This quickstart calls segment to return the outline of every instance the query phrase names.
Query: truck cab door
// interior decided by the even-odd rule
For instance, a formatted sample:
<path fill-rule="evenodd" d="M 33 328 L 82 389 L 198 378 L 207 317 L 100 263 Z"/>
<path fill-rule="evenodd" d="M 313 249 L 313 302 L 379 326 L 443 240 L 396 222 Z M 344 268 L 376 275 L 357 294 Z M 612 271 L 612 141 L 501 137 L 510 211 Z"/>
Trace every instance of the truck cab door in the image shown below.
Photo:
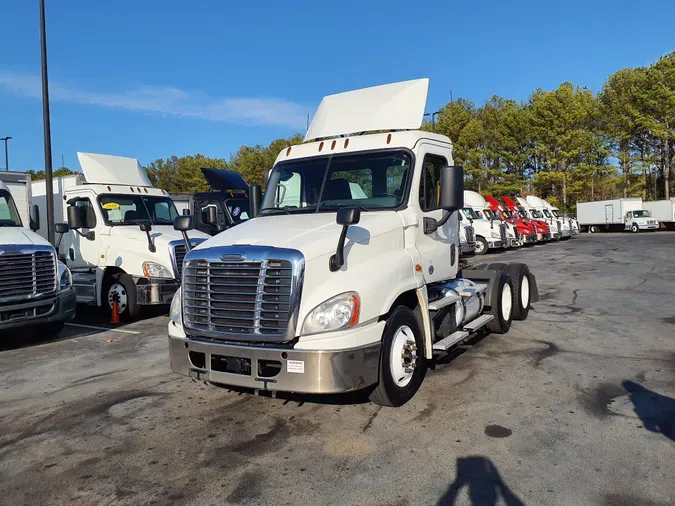
<path fill-rule="evenodd" d="M 68 266 L 74 268 L 89 268 L 94 267 L 100 264 L 104 253 L 102 250 L 102 240 L 100 230 L 97 230 L 98 221 L 97 214 L 92 201 L 89 197 L 79 197 L 73 201 L 69 201 L 69 205 L 75 206 L 85 217 L 85 227 L 78 231 L 71 230 L 68 234 L 69 238 L 66 244 L 60 247 L 64 250 Z"/>
<path fill-rule="evenodd" d="M 195 208 L 194 212 L 196 224 L 195 229 L 213 236 L 226 229 L 228 225 L 227 225 L 221 201 L 216 199 L 195 199 L 194 204 Z M 207 207 L 215 207 L 217 212 L 218 222 L 216 226 L 205 222 Z"/>
<path fill-rule="evenodd" d="M 422 163 L 422 170 L 417 172 L 419 178 L 412 186 L 411 202 L 419 211 L 419 222 L 415 232 L 416 246 L 421 256 L 422 273 L 427 283 L 436 282 L 454 277 L 457 271 L 459 252 L 456 246 L 459 242 L 458 211 L 455 211 L 448 221 L 434 232 L 425 233 L 424 218 L 432 218 L 440 222 L 446 212 L 439 208 L 440 190 L 440 176 L 442 167 L 449 165 L 447 150 L 431 145 L 422 145 L 419 153 L 417 163 Z"/>

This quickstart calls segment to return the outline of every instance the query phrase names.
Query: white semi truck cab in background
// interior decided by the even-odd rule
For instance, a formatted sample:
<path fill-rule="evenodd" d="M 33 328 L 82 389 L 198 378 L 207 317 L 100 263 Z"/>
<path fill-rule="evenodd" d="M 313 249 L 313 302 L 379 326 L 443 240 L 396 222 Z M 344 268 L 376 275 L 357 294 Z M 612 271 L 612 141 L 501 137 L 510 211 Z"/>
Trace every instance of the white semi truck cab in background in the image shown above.
<path fill-rule="evenodd" d="M 419 79 L 324 97 L 302 144 L 282 149 L 270 174 L 260 213 L 252 206 L 253 218 L 204 242 L 186 254 L 182 284 L 172 303 L 168 333 L 171 369 L 178 373 L 212 383 L 262 390 L 320 394 L 369 389 L 372 402 L 396 407 L 408 401 L 417 391 L 431 362 L 485 328 L 498 333 L 508 332 L 512 319 L 525 319 L 531 301 L 537 301 L 536 281 L 525 264 L 495 265 L 460 271 L 457 211 L 463 207 L 463 167 L 452 166 L 452 148 L 448 137 L 420 130 L 429 80 Z M 180 229 L 190 228 L 190 217 L 183 217 Z"/>
<path fill-rule="evenodd" d="M 71 273 L 65 265 L 58 261 L 55 247 L 33 231 L 39 228 L 39 213 L 36 206 L 31 206 L 30 217 L 30 229 L 24 227 L 18 211 L 8 187 L 0 180 L 0 333 L 10 330 L 22 331 L 27 328 L 38 327 L 42 333 L 56 334 L 75 316 L 76 308 L 75 290 L 72 286 Z"/>
<path fill-rule="evenodd" d="M 501 227 L 488 218 L 479 210 L 475 209 L 466 201 L 468 191 L 464 191 L 464 207 L 458 211 L 462 222 L 469 222 L 474 229 L 476 246 L 474 254 L 481 255 L 487 254 L 488 250 L 506 248 L 508 244 L 508 239 L 506 229 Z"/>
<path fill-rule="evenodd" d="M 496 229 L 499 233 L 503 243 L 503 247 L 518 247 L 522 246 L 517 230 L 514 226 L 501 220 L 501 218 L 493 213 L 484 197 L 474 191 L 464 190 L 464 196 L 465 206 L 470 206 L 476 215 L 482 216 L 490 221 L 491 228 L 492 232 Z"/>
<path fill-rule="evenodd" d="M 86 183 L 79 182 L 67 188 L 60 184 L 54 184 L 55 191 L 66 188 L 54 198 L 61 199 L 70 230 L 63 234 L 60 249 L 61 256 L 71 269 L 78 302 L 110 308 L 116 299 L 121 319 L 132 319 L 143 305 L 169 304 L 180 283 L 183 259 L 188 249 L 185 236 L 173 228 L 174 219 L 179 216 L 174 203 L 165 190 L 154 188 L 136 159 L 102 154 L 77 153 Z M 189 239 L 192 246 L 210 237 L 198 231 L 190 231 Z"/>

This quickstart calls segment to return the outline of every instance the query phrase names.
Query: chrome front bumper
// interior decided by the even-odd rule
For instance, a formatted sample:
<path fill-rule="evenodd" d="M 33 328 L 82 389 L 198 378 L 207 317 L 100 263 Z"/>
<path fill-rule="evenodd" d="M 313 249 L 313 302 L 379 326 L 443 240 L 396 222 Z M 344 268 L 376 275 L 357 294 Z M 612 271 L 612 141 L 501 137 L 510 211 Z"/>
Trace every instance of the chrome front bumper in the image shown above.
<path fill-rule="evenodd" d="M 474 242 L 469 243 L 465 242 L 461 243 L 460 244 L 459 249 L 460 255 L 471 254 L 469 253 L 474 253 L 476 249 L 476 243 Z"/>
<path fill-rule="evenodd" d="M 535 238 L 534 236 L 530 234 L 525 234 L 527 235 L 521 235 L 522 243 L 525 244 L 531 244 L 535 242 Z"/>
<path fill-rule="evenodd" d="M 661 226 L 658 224 L 646 224 L 644 225 L 638 224 L 639 230 L 654 230 L 659 228 Z"/>
<path fill-rule="evenodd" d="M 486 240 L 488 244 L 488 248 L 493 249 L 498 249 L 504 247 L 504 244 L 500 239 L 486 238 Z"/>
<path fill-rule="evenodd" d="M 0 305 L 0 330 L 5 330 L 24 327 L 65 322 L 71 321 L 75 317 L 76 309 L 76 292 L 74 288 L 70 287 L 50 297 L 37 300 L 18 302 Z"/>
<path fill-rule="evenodd" d="M 520 239 L 512 238 L 507 239 L 507 240 L 509 244 L 509 247 L 514 248 L 521 247 L 523 244 Z"/>
<path fill-rule="evenodd" d="M 137 295 L 137 303 L 141 305 L 153 305 L 170 304 L 174 294 L 178 290 L 179 285 L 175 280 L 171 279 L 141 278 L 135 278 Z"/>
<path fill-rule="evenodd" d="M 217 384 L 273 391 L 321 394 L 338 393 L 362 389 L 378 382 L 380 343 L 352 349 L 321 351 L 239 345 L 200 341 L 168 336 L 171 369 L 176 373 Z"/>

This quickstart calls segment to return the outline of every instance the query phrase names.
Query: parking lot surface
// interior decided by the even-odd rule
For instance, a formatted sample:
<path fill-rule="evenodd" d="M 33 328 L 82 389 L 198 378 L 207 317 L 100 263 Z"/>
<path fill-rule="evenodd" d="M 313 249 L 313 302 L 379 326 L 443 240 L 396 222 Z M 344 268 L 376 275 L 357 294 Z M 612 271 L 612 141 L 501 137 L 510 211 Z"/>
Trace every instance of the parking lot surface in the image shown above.
<path fill-rule="evenodd" d="M 429 373 L 413 401 L 398 409 L 374 406 L 362 395 L 331 397 L 281 396 L 274 398 L 208 386 L 169 372 L 165 316 L 156 316 L 109 331 L 80 308 L 78 323 L 102 328 L 68 326 L 59 341 L 13 339 L 0 345 L 0 504 L 192 504 L 200 506 L 230 504 L 318 505 L 323 504 L 385 505 L 441 504 L 446 505 L 671 505 L 675 500 L 675 234 L 662 232 L 646 234 L 579 235 L 568 241 L 483 257 L 471 261 L 525 261 L 537 277 L 541 298 L 525 322 L 516 322 L 506 336 L 489 335 Z"/>

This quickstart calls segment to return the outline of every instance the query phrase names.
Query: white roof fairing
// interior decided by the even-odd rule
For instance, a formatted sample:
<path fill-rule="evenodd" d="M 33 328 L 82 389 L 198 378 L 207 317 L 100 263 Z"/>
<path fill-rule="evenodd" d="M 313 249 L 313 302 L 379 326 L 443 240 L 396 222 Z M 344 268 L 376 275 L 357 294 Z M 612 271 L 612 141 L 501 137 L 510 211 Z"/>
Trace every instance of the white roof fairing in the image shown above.
<path fill-rule="evenodd" d="M 429 78 L 418 79 L 377 86 L 326 96 L 321 102 L 304 139 L 305 142 L 316 139 L 363 132 L 371 132 L 385 130 L 417 130 L 422 125 L 428 90 Z"/>
<path fill-rule="evenodd" d="M 153 186 L 144 170 L 136 158 L 99 154 L 78 152 L 77 155 L 87 183 L 92 184 L 115 184 L 146 187 L 151 187 Z"/>

